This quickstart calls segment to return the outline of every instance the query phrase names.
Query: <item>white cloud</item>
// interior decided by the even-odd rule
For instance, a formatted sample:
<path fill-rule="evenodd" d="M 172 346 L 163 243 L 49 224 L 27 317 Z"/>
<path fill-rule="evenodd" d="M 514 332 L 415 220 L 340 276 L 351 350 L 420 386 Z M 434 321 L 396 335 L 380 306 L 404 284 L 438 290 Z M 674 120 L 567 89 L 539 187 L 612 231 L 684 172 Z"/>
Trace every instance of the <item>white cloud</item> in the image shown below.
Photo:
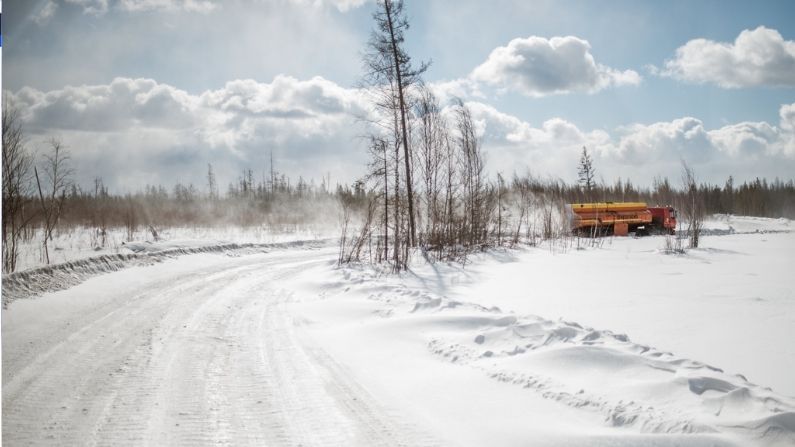
<path fill-rule="evenodd" d="M 704 161 L 709 157 L 712 147 L 706 130 L 700 120 L 690 117 L 684 117 L 668 122 L 659 122 L 647 125 L 639 124 L 628 126 L 620 130 L 621 137 L 612 149 L 613 154 L 619 159 L 630 164 L 637 164 L 667 159 L 675 159 L 684 158 L 688 160 Z"/>
<path fill-rule="evenodd" d="M 677 180 L 682 158 L 696 167 L 709 180 L 719 182 L 731 173 L 740 179 L 743 174 L 764 176 L 787 175 L 795 166 L 795 104 L 781 106 L 781 122 L 778 126 L 762 122 L 742 122 L 711 130 L 706 129 L 702 121 L 691 116 L 657 123 L 627 125 L 610 132 L 599 129 L 584 131 L 565 119 L 551 118 L 536 126 L 481 102 L 468 102 L 486 153 L 488 169 L 510 174 L 528 168 L 537 174 L 550 173 L 570 181 L 575 179 L 577 161 L 582 147 L 586 146 L 596 159 L 600 175 L 608 182 L 617 177 L 630 178 L 643 185 L 659 174 Z"/>
<path fill-rule="evenodd" d="M 795 42 L 784 39 L 778 31 L 761 26 L 753 30 L 743 30 L 733 43 L 717 42 L 705 39 L 694 39 L 677 49 L 675 58 L 666 62 L 662 75 L 694 83 L 713 83 L 724 88 L 732 88 L 756 86 L 795 86 Z"/>
<path fill-rule="evenodd" d="M 104 16 L 110 9 L 132 13 L 151 12 L 191 12 L 205 14 L 218 10 L 224 3 L 220 0 L 48 0 L 42 6 L 38 7 L 31 17 L 34 22 L 39 25 L 45 25 L 53 17 L 60 3 L 74 5 L 82 9 L 83 14 L 95 16 Z M 297 5 L 306 5 L 317 8 L 325 6 L 331 6 L 342 12 L 348 11 L 360 7 L 370 0 L 280 0 Z M 251 7 L 243 2 L 244 7 Z M 268 3 L 274 0 L 263 0 Z"/>
<path fill-rule="evenodd" d="M 592 150 L 611 143 L 610 137 L 607 132 L 601 130 L 583 131 L 573 124 L 561 118 L 552 118 L 542 123 L 538 128 L 512 115 L 501 112 L 492 106 L 478 102 L 466 102 L 472 113 L 478 135 L 481 139 L 486 156 L 487 168 L 492 172 L 502 172 L 509 175 L 515 172 L 522 174 L 527 168 L 537 174 L 567 177 L 570 166 L 575 166 L 583 145 Z"/>
<path fill-rule="evenodd" d="M 249 80 L 232 80 L 220 88 L 195 94 L 149 79 L 116 78 L 110 84 L 69 87 L 45 92 L 25 87 L 7 97 L 19 110 L 33 145 L 55 135 L 70 147 L 83 181 L 102 175 L 108 184 L 123 188 L 178 180 L 202 185 L 206 163 L 213 163 L 222 182 L 233 180 L 244 167 L 258 172 L 265 168 L 271 149 L 280 170 L 292 176 L 319 177 L 329 172 L 342 181 L 350 181 L 364 170 L 366 153 L 361 135 L 366 130 L 357 124 L 358 118 L 369 113 L 365 92 L 347 88 L 320 77 L 303 80 L 281 75 L 266 83 Z M 689 117 L 648 124 L 633 124 L 610 131 L 600 129 L 584 130 L 563 118 L 553 117 L 536 126 L 481 102 L 468 102 L 491 172 L 521 173 L 528 168 L 540 175 L 554 175 L 573 182 L 579 153 L 584 145 L 594 154 L 600 175 L 607 181 L 620 177 L 647 184 L 657 174 L 677 179 L 680 160 L 685 159 L 703 173 L 706 180 L 721 181 L 728 175 L 789 176 L 795 166 L 795 103 L 780 106 L 780 123 L 741 122 L 709 130 L 700 119 Z"/>
<path fill-rule="evenodd" d="M 779 114 L 781 121 L 781 127 L 791 132 L 795 132 L 795 104 L 791 104 L 787 105 L 786 104 L 781 106 Z"/>
<path fill-rule="evenodd" d="M 190 12 L 209 13 L 215 9 L 220 5 L 216 1 L 208 0 L 120 0 L 119 7 L 123 10 L 136 12 L 151 11 L 175 11 L 182 10 Z"/>
<path fill-rule="evenodd" d="M 780 109 L 780 125 L 784 132 L 783 142 L 780 147 L 781 153 L 788 157 L 795 158 L 795 103 L 792 104 L 782 105 Z"/>
<path fill-rule="evenodd" d="M 32 17 L 34 22 L 38 25 L 43 25 L 47 24 L 54 15 L 59 5 L 52 0 L 49 0 L 45 3 L 44 3 Z"/>
<path fill-rule="evenodd" d="M 67 3 L 76 5 L 82 7 L 85 14 L 94 15 L 102 15 L 106 13 L 108 9 L 108 0 L 65 0 Z"/>
<path fill-rule="evenodd" d="M 160 183 L 176 180 L 175 175 L 181 176 L 180 180 L 201 185 L 207 162 L 215 164 L 221 180 L 231 180 L 244 168 L 262 171 L 272 150 L 280 170 L 296 177 L 300 175 L 319 178 L 329 172 L 346 181 L 363 169 L 365 152 L 358 143 L 357 116 L 367 113 L 358 90 L 344 88 L 321 77 L 304 80 L 278 75 L 271 83 L 262 83 L 251 80 L 233 80 L 221 88 L 194 95 L 169 85 L 146 79 L 116 78 L 110 84 L 71 87 L 45 92 L 27 87 L 9 95 L 9 101 L 18 108 L 34 145 L 50 136 L 60 137 L 70 149 L 83 181 L 99 174 L 107 183 L 121 188 L 140 186 L 147 182 Z"/>
<path fill-rule="evenodd" d="M 316 7 L 320 7 L 326 5 L 330 5 L 336 8 L 340 11 L 343 12 L 360 7 L 370 0 L 289 0 L 292 2 L 298 4 L 306 4 L 311 5 Z"/>
<path fill-rule="evenodd" d="M 545 121 L 540 128 L 536 128 L 514 116 L 499 111 L 492 106 L 478 102 L 468 102 L 467 105 L 470 109 L 477 128 L 478 134 L 484 140 L 485 144 L 506 145 L 516 145 L 532 149 L 540 149 L 580 147 L 584 144 L 599 144 L 604 142 L 606 134 L 600 131 L 582 132 L 573 124 L 561 118 L 556 117 Z"/>
<path fill-rule="evenodd" d="M 263 137 L 283 142 L 291 138 L 322 138 L 329 135 L 348 132 L 358 117 L 366 114 L 366 106 L 357 90 L 344 88 L 318 76 L 304 82 L 288 76 L 277 76 L 271 83 L 267 84 L 249 80 L 239 80 L 228 82 L 222 89 L 204 92 L 199 98 L 203 107 L 214 112 L 213 124 L 204 130 L 205 140 L 212 144 L 234 147 L 242 143 L 251 143 Z M 263 128 L 272 131 L 269 135 L 262 135 Z"/>
<path fill-rule="evenodd" d="M 765 122 L 743 122 L 736 124 L 729 125 L 709 132 L 710 139 L 717 148 L 728 153 L 733 156 L 746 155 L 754 158 L 762 155 L 773 156 L 779 151 L 780 147 L 777 143 L 785 138 L 780 130 Z"/>
<path fill-rule="evenodd" d="M 485 62 L 475 68 L 471 75 L 474 80 L 492 85 L 502 89 L 514 90 L 531 97 L 578 92 L 595 93 L 610 86 L 637 85 L 641 80 L 640 74 L 632 70 L 621 71 L 597 63 L 590 52 L 590 44 L 585 40 L 573 36 L 546 38 L 535 36 L 514 39 L 506 45 L 494 49 Z"/>
<path fill-rule="evenodd" d="M 128 12 L 167 11 L 172 12 L 181 11 L 203 13 L 209 13 L 220 7 L 221 3 L 217 0 L 102 0 L 63 0 L 65 3 L 75 5 L 82 8 L 84 14 L 99 16 L 106 14 L 110 8 Z M 43 24 L 52 16 L 57 6 L 54 0 L 49 0 L 47 5 L 33 17 L 37 24 Z M 42 14 L 50 14 L 43 18 Z"/>
<path fill-rule="evenodd" d="M 438 81 L 429 83 L 428 86 L 442 104 L 449 102 L 457 98 L 483 98 L 484 94 L 480 90 L 478 83 L 468 78 L 458 78 L 458 79 Z"/>
<path fill-rule="evenodd" d="M 69 86 L 59 90 L 43 92 L 27 87 L 12 96 L 13 103 L 19 107 L 25 119 L 33 130 L 53 129 L 64 130 L 82 130 L 102 132 L 127 130 L 133 127 L 142 127 L 179 129 L 196 125 L 198 101 L 185 92 L 170 86 L 158 83 L 149 79 L 116 78 L 110 84 L 102 85 L 73 87 Z"/>

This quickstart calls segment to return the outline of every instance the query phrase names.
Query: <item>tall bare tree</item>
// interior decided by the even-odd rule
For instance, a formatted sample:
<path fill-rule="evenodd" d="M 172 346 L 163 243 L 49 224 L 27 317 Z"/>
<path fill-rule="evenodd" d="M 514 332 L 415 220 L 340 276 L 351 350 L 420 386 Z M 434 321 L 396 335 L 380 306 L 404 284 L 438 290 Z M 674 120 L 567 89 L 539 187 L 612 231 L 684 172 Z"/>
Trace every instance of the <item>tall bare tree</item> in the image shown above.
<path fill-rule="evenodd" d="M 484 162 L 480 142 L 477 136 L 474 121 L 469 108 L 459 98 L 455 109 L 458 144 L 461 158 L 461 180 L 463 184 L 465 198 L 464 202 L 465 214 L 462 228 L 466 233 L 465 239 L 468 245 L 476 245 L 483 241 L 487 222 L 484 218 L 485 181 L 484 174 Z"/>
<path fill-rule="evenodd" d="M 412 65 L 411 59 L 404 47 L 404 33 L 410 27 L 406 17 L 403 0 L 378 0 L 377 9 L 373 16 L 376 26 L 372 33 L 364 59 L 367 70 L 366 81 L 373 86 L 388 86 L 394 100 L 389 102 L 387 108 L 396 108 L 399 141 L 403 151 L 404 174 L 406 189 L 407 215 L 409 226 L 409 245 L 416 245 L 415 201 L 412 180 L 412 152 L 410 147 L 409 114 L 410 103 L 408 97 L 411 87 L 419 82 L 421 76 L 429 65 L 423 62 L 416 70 Z M 391 114 L 392 110 L 384 110 L 386 117 Z"/>
<path fill-rule="evenodd" d="M 24 142 L 24 135 L 17 111 L 8 102 L 4 97 L 2 113 L 2 257 L 2 272 L 11 272 L 15 270 L 19 251 L 19 244 L 25 229 L 29 224 L 34 214 L 25 209 L 25 202 L 26 196 L 30 191 L 30 178 L 32 163 L 32 157 L 27 153 Z"/>
<path fill-rule="evenodd" d="M 422 86 L 416 108 L 416 113 L 419 124 L 418 158 L 423 187 L 425 203 L 425 228 L 421 243 L 435 245 L 439 243 L 441 222 L 441 214 L 439 201 L 443 179 L 443 169 L 446 153 L 445 147 L 448 141 L 447 123 L 441 113 L 441 108 L 435 95 L 426 86 Z"/>
<path fill-rule="evenodd" d="M 43 176 L 39 175 L 38 168 L 34 166 L 34 172 L 40 204 L 43 215 L 43 240 L 44 260 L 45 264 L 50 264 L 48 241 L 52 241 L 52 234 L 61 215 L 66 198 L 66 192 L 71 184 L 73 171 L 70 166 L 70 157 L 66 149 L 58 139 L 53 138 L 48 141 L 50 148 L 50 153 L 44 155 L 44 161 L 42 167 Z"/>

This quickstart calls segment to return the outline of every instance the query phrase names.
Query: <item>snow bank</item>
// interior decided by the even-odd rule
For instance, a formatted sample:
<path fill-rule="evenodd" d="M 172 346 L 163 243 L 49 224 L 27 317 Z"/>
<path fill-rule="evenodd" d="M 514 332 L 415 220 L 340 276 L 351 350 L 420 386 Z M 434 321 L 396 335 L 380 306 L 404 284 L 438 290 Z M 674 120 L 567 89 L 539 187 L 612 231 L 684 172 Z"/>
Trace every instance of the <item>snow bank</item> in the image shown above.
<path fill-rule="evenodd" d="M 235 256 L 256 253 L 264 253 L 274 250 L 289 248 L 316 248 L 332 244 L 335 239 L 324 239 L 261 244 L 255 243 L 236 243 L 205 245 L 200 245 L 196 242 L 182 246 L 178 242 L 148 243 L 130 243 L 132 254 L 111 254 L 80 259 L 74 261 L 26 270 L 3 275 L 2 286 L 3 306 L 7 307 L 9 303 L 17 299 L 37 296 L 44 293 L 67 289 L 84 281 L 90 277 L 135 266 L 150 265 L 180 256 L 203 253 L 214 253 Z"/>
<path fill-rule="evenodd" d="M 331 228 L 299 227 L 286 227 L 275 230 L 269 227 L 257 226 L 245 227 L 233 226 L 223 227 L 176 227 L 159 229 L 156 241 L 150 232 L 145 230 L 136 231 L 133 236 L 136 241 L 130 242 L 125 228 L 117 227 L 107 229 L 104 238 L 96 228 L 80 227 L 56 230 L 53 240 L 49 245 L 50 260 L 54 265 L 98 256 L 134 253 L 138 251 L 157 251 L 172 248 L 196 247 L 221 244 L 245 244 L 250 243 L 263 244 L 337 237 L 339 231 Z M 17 267 L 18 271 L 44 266 L 43 261 L 42 233 L 38 229 L 31 239 L 21 243 Z"/>
<path fill-rule="evenodd" d="M 455 311 L 441 301 L 437 313 L 455 313 L 454 321 L 450 316 L 443 316 L 446 334 L 434 336 L 428 342 L 428 350 L 449 362 L 477 369 L 496 380 L 513 384 L 569 406 L 600 412 L 608 424 L 614 426 L 636 426 L 643 432 L 656 433 L 737 432 L 744 437 L 785 444 L 795 442 L 795 401 L 749 382 L 743 377 L 724 373 L 721 369 L 632 342 L 626 335 L 584 327 L 574 322 L 552 321 L 534 316 L 517 317 L 496 315 L 485 317 L 470 310 Z"/>

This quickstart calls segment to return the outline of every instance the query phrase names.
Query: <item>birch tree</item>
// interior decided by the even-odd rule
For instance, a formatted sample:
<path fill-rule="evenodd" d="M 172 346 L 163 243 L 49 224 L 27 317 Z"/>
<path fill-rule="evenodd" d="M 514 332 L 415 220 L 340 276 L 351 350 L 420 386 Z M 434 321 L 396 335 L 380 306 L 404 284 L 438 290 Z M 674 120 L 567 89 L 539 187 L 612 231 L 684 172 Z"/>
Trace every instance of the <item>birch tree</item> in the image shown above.
<path fill-rule="evenodd" d="M 16 110 L 9 105 L 8 101 L 4 99 L 2 113 L 2 258 L 2 272 L 13 272 L 16 268 L 19 249 L 19 244 L 25 229 L 29 224 L 34 214 L 25 209 L 26 196 L 30 191 L 30 177 L 33 158 L 27 153 L 24 142 L 24 133 Z"/>

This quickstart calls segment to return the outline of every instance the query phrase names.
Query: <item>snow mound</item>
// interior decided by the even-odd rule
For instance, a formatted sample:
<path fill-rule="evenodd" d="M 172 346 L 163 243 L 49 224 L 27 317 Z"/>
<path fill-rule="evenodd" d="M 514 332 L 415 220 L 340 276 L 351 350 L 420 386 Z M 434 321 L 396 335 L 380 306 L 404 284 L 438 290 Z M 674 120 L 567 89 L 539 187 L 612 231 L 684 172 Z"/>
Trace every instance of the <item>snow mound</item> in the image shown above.
<path fill-rule="evenodd" d="M 730 375 L 715 367 L 632 342 L 627 335 L 582 326 L 574 322 L 548 320 L 541 317 L 485 314 L 474 306 L 464 304 L 454 307 L 445 306 L 446 298 L 436 298 L 414 308 L 435 315 L 428 331 L 433 334 L 427 345 L 431 353 L 449 362 L 480 370 L 489 377 L 537 393 L 543 397 L 572 407 L 601 413 L 607 425 L 634 428 L 646 433 L 685 434 L 690 433 L 733 433 L 751 442 L 764 441 L 764 445 L 793 445 L 795 441 L 795 400 L 749 382 L 741 375 Z"/>
<path fill-rule="evenodd" d="M 649 433 L 675 436 L 691 434 L 731 434 L 742 440 L 742 445 L 788 446 L 795 444 L 795 400 L 750 382 L 744 376 L 729 374 L 717 367 L 634 342 L 626 334 L 584 326 L 572 321 L 550 320 L 537 316 L 506 313 L 497 308 L 447 298 L 422 288 L 414 289 L 402 283 L 386 284 L 363 271 L 345 270 L 346 282 L 363 289 L 375 289 L 368 297 L 391 306 L 382 316 L 407 320 L 421 325 L 420 332 L 426 335 L 428 352 L 446 362 L 480 371 L 490 378 L 565 405 L 602 415 L 606 425 Z"/>
<path fill-rule="evenodd" d="M 252 243 L 240 244 L 236 243 L 167 248 L 146 243 L 132 244 L 139 251 L 129 254 L 110 254 L 21 271 L 2 276 L 2 295 L 4 308 L 16 299 L 33 297 L 49 292 L 63 290 L 81 283 L 90 277 L 131 267 L 149 265 L 186 255 L 206 253 L 224 254 L 228 256 L 239 256 L 243 254 L 264 253 L 274 250 L 292 248 L 317 248 L 328 245 L 335 240 L 330 239 L 258 244 Z"/>

